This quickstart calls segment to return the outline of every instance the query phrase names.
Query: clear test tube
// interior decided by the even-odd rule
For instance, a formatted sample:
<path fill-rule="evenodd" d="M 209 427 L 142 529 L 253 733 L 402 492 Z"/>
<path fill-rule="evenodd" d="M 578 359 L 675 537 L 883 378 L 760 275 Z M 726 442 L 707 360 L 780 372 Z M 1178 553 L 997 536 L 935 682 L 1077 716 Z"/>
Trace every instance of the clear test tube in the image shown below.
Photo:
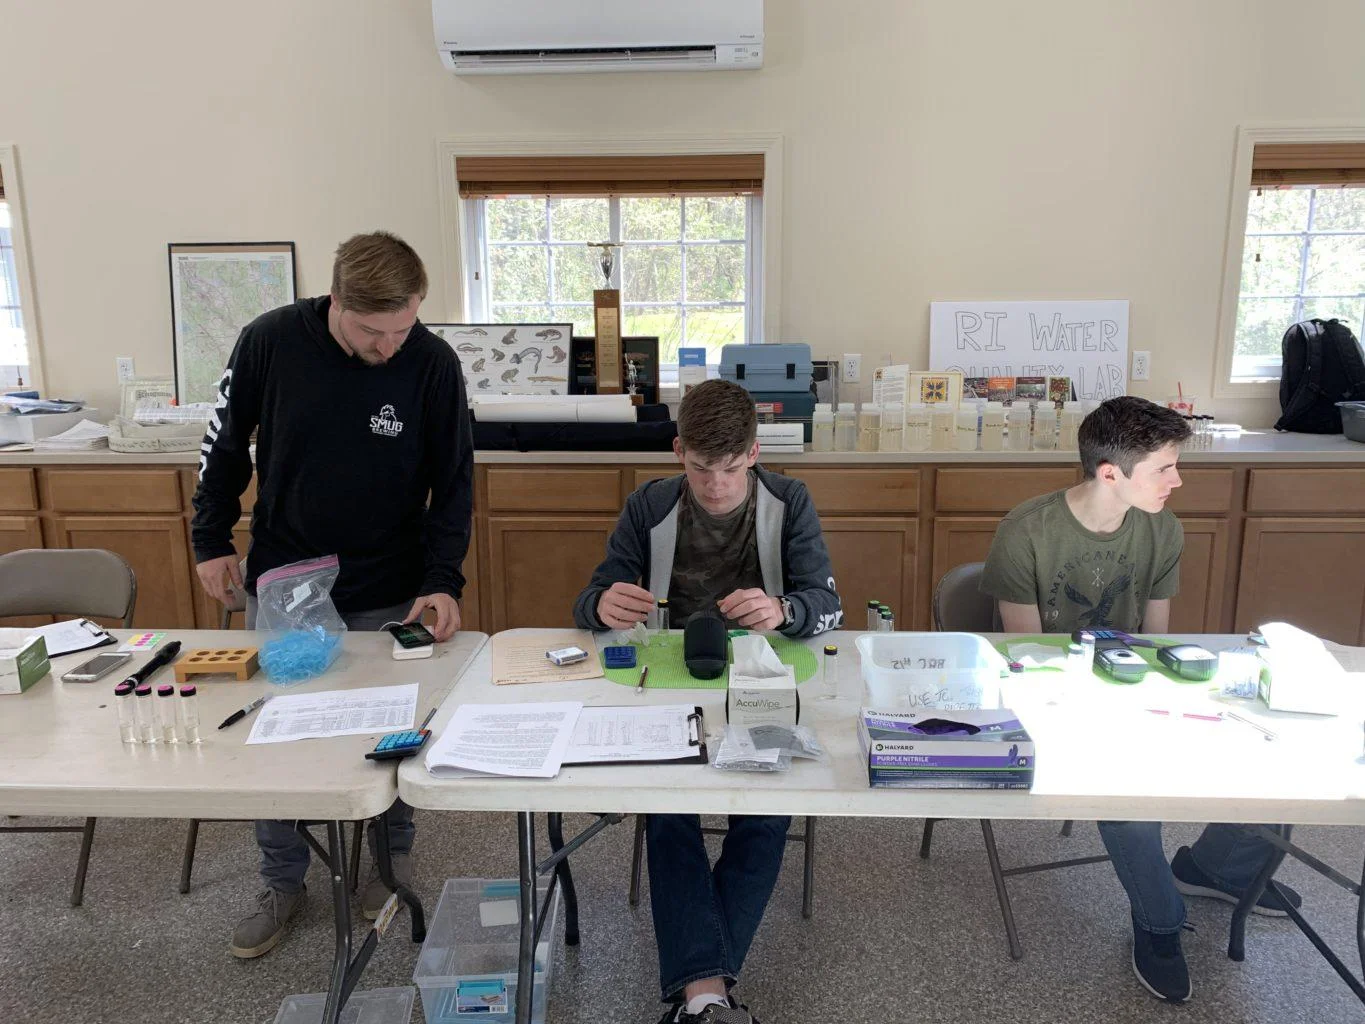
<path fill-rule="evenodd" d="M 201 744 L 200 727 L 196 685 L 190 684 L 181 686 L 177 703 L 180 721 L 180 728 L 186 744 Z"/>
<path fill-rule="evenodd" d="M 135 709 L 138 740 L 144 744 L 156 744 L 158 740 L 158 732 L 155 717 L 154 701 L 150 684 L 144 683 L 137 686 L 135 690 Z"/>
<path fill-rule="evenodd" d="M 138 742 L 135 706 L 134 686 L 131 682 L 125 681 L 118 684 L 115 688 L 114 693 L 121 739 L 125 743 L 134 744 Z"/>
<path fill-rule="evenodd" d="M 156 707 L 157 711 L 157 733 L 160 741 L 171 746 L 179 741 L 177 731 L 175 689 L 172 684 L 161 684 L 157 689 Z"/>
<path fill-rule="evenodd" d="M 890 610 L 882 610 L 880 621 L 880 631 L 887 632 L 894 631 L 894 618 Z"/>
<path fill-rule="evenodd" d="M 657 623 L 659 632 L 666 635 L 670 629 L 670 613 L 669 602 L 667 598 L 657 600 Z"/>
<path fill-rule="evenodd" d="M 824 700 L 836 699 L 839 695 L 838 686 L 838 646 L 831 644 L 826 644 L 823 650 L 823 688 L 819 699 Z"/>
<path fill-rule="evenodd" d="M 877 631 L 880 627 L 880 612 L 881 606 L 879 601 L 870 599 L 867 603 L 867 631 Z"/>

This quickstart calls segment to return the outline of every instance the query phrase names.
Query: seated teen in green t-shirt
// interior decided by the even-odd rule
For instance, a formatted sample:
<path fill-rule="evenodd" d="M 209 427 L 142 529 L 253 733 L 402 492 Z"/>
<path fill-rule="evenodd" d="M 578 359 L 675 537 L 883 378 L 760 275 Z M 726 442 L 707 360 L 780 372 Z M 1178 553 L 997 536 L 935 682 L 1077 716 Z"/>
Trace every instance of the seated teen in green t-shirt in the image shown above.
<path fill-rule="evenodd" d="M 1068 633 L 1083 628 L 1162 633 L 1169 627 L 1170 599 L 1178 592 L 1183 533 L 1178 519 L 1165 507 L 1172 490 L 1182 484 L 1177 470 L 1179 451 L 1191 430 L 1178 414 L 1137 397 L 1109 399 L 1085 418 L 1079 430 L 1078 447 L 1084 478 L 1079 485 L 1026 501 L 1007 514 L 994 537 L 982 577 L 981 590 L 997 599 L 1004 631 L 1015 633 Z M 1132 966 L 1140 982 L 1154 995 L 1174 1003 L 1188 1000 L 1193 992 L 1179 939 L 1186 917 L 1182 895 L 1207 896 L 1235 903 L 1265 863 L 1273 847 L 1242 825 L 1210 824 L 1192 846 L 1180 848 L 1168 866 L 1163 847 L 1160 822 L 1099 822 L 1099 831 L 1131 904 L 1133 927 Z M 1253 910 L 1268 916 L 1286 916 L 1280 898 L 1268 891 Z M 1284 897 L 1297 907 L 1300 897 L 1280 883 Z"/>

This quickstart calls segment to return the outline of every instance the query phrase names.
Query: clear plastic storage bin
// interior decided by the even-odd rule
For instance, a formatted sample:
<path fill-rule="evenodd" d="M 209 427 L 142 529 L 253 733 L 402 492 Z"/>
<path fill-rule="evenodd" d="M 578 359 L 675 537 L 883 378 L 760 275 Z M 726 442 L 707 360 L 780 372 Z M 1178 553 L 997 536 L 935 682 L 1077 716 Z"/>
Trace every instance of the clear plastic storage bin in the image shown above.
<path fill-rule="evenodd" d="M 340 1024 L 409 1024 L 417 991 L 413 986 L 353 991 L 340 1016 Z M 321 1024 L 325 1008 L 326 994 L 288 995 L 282 1003 L 275 1019 L 275 1024 Z"/>
<path fill-rule="evenodd" d="M 1008 669 L 1006 661 L 984 637 L 969 633 L 892 632 L 863 634 L 856 641 L 869 709 L 888 711 L 923 707 L 950 709 L 999 707 L 1000 681 Z"/>
<path fill-rule="evenodd" d="M 519 885 L 518 881 L 457 878 L 445 882 L 412 978 L 419 989 L 427 1024 L 466 1024 L 470 1019 L 495 1024 L 515 1021 L 519 940 Z M 535 951 L 535 981 L 532 1004 L 532 1021 L 544 1022 L 553 962 L 553 943 L 558 941 L 561 892 L 557 889 Z M 543 902 L 550 879 L 541 878 L 537 885 L 537 907 Z"/>
<path fill-rule="evenodd" d="M 1365 443 L 1365 402 L 1359 401 L 1345 401 L 1336 403 L 1341 412 L 1344 433 L 1347 438 L 1356 442 Z"/>

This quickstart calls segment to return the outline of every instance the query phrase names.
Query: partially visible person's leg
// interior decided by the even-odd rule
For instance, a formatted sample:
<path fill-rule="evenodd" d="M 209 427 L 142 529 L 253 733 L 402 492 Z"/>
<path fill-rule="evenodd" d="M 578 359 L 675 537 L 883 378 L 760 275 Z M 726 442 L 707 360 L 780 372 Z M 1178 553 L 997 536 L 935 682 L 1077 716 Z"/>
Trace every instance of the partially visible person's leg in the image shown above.
<path fill-rule="evenodd" d="M 787 816 L 731 816 L 721 853 L 712 872 L 728 931 L 732 965 L 737 974 L 741 968 L 775 886 L 783 859 L 791 818 Z"/>
<path fill-rule="evenodd" d="M 1254 879 L 1274 851 L 1273 845 L 1246 826 L 1234 824 L 1209 824 L 1193 846 L 1180 848 L 1171 862 L 1176 887 L 1184 895 L 1210 897 L 1234 904 Z M 1267 892 L 1262 894 L 1252 912 L 1265 916 L 1286 916 L 1285 908 L 1277 896 Z M 1296 908 L 1303 902 L 1298 893 L 1281 883 L 1277 883 L 1289 903 Z"/>
<path fill-rule="evenodd" d="M 737 971 L 729 946 L 728 932 L 697 815 L 648 815 L 646 821 L 647 864 L 649 875 L 651 907 L 659 959 L 661 992 L 664 1001 L 678 1001 L 689 984 L 717 979 L 719 992 L 724 994 L 726 981 L 733 981 Z"/>
<path fill-rule="evenodd" d="M 255 834 L 260 854 L 260 873 L 265 886 L 256 898 L 256 909 L 240 921 L 234 930 L 229 952 L 240 958 L 254 958 L 265 954 L 275 947 L 283 936 L 288 922 L 302 901 L 305 889 L 304 880 L 310 861 L 309 849 L 305 840 L 298 834 L 295 822 L 280 820 L 256 820 Z"/>

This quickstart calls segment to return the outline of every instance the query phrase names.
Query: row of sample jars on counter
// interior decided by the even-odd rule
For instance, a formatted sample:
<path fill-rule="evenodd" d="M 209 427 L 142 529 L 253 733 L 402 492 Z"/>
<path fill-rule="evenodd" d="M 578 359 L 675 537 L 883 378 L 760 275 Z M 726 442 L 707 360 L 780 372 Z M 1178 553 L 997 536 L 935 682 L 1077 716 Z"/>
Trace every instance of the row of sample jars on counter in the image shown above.
<path fill-rule="evenodd" d="M 812 419 L 812 452 L 1021 451 L 1076 450 L 1079 426 L 1085 415 L 1099 404 L 1093 401 L 1068 401 L 1058 406 L 1048 402 L 1006 404 L 981 400 L 967 400 L 955 407 L 944 404 L 906 403 L 864 403 L 858 408 L 851 402 L 840 402 L 836 411 L 829 403 L 817 403 Z"/>

